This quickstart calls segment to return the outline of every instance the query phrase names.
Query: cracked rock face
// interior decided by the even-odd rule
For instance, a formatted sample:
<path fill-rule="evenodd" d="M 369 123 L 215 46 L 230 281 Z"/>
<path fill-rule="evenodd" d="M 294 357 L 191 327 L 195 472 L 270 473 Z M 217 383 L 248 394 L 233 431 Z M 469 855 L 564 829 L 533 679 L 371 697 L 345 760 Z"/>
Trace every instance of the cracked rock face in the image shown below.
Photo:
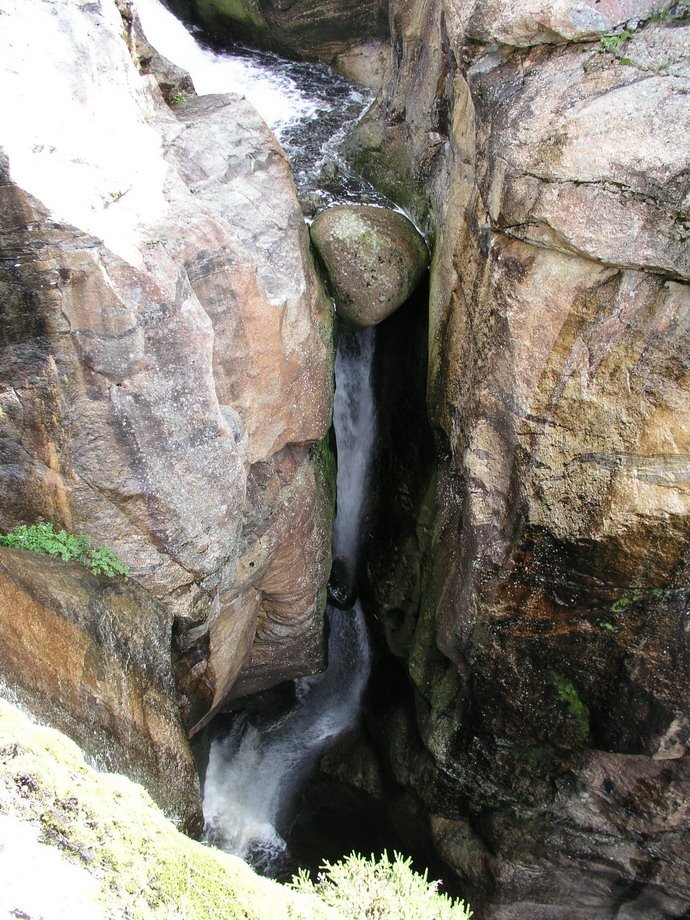
<path fill-rule="evenodd" d="M 153 76 L 140 77 L 130 59 L 115 1 L 33 4 L 30 23 L 21 3 L 0 0 L 4 37 L 3 91 L 11 101 L 1 129 L 0 220 L 0 525 L 4 529 L 42 517 L 111 546 L 131 569 L 134 580 L 174 618 L 184 708 L 190 727 L 209 713 L 251 660 L 252 686 L 269 685 L 286 673 L 314 672 L 323 666 L 323 603 L 329 568 L 330 512 L 309 447 L 329 430 L 332 393 L 331 307 L 316 278 L 288 164 L 277 142 L 249 104 L 234 95 L 197 98 L 171 111 L 163 101 Z M 265 636 L 279 633 L 280 674 L 264 663 Z M 270 487 L 262 494 L 251 487 L 258 470 L 270 469 Z M 241 631 L 241 640 L 227 644 L 233 630 Z M 304 553 L 290 543 L 301 536 Z M 27 29 L 36 45 L 26 46 Z"/>
<path fill-rule="evenodd" d="M 690 368 L 687 345 L 690 319 L 687 231 L 688 112 L 690 30 L 680 7 L 639 4 L 464 4 L 438 0 L 432 4 L 394 3 L 393 68 L 387 89 L 359 129 L 354 156 L 371 178 L 410 209 L 435 240 L 431 277 L 428 409 L 441 443 L 434 475 L 420 476 L 415 493 L 401 476 L 396 499 L 415 511 L 395 542 L 380 523 L 377 603 L 393 653 L 404 658 L 413 690 L 407 713 L 373 712 L 398 782 L 421 797 L 439 850 L 457 874 L 469 898 L 490 917 L 678 917 L 690 907 L 687 844 L 690 827 L 681 792 L 688 784 L 687 622 L 690 521 Z M 611 51 L 593 38 L 627 24 L 629 34 Z"/>

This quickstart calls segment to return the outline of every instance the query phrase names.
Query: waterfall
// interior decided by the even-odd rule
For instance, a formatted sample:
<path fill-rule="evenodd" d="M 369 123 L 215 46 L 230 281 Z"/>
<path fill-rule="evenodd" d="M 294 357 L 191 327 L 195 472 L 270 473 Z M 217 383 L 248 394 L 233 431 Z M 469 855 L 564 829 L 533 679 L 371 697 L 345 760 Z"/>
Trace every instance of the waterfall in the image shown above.
<path fill-rule="evenodd" d="M 135 0 L 135 6 L 147 39 L 160 54 L 189 73 L 198 95 L 232 92 L 244 96 L 256 109 L 279 140 L 290 161 L 299 195 L 307 211 L 337 203 L 346 202 L 392 205 L 350 167 L 340 154 L 339 147 L 347 131 L 361 116 L 373 99 L 366 91 L 352 85 L 337 75 L 326 65 L 285 60 L 276 55 L 239 46 L 220 52 L 205 46 L 197 33 L 193 34 L 158 0 Z"/>
<path fill-rule="evenodd" d="M 268 720 L 240 717 L 227 737 L 212 743 L 205 785 L 204 806 L 207 839 L 219 847 L 243 857 L 268 874 L 279 869 L 288 851 L 278 828 L 284 826 L 299 790 L 327 744 L 355 725 L 369 672 L 370 656 L 365 620 L 358 602 L 350 612 L 327 608 L 330 626 L 328 668 L 323 674 L 296 681 L 297 703 L 283 716 Z M 371 373 L 374 342 L 374 329 L 340 335 L 336 363 L 336 389 L 334 421 L 338 454 L 338 505 L 333 544 L 334 557 L 342 559 L 353 572 L 357 570 L 375 430 L 375 416 Z"/>
<path fill-rule="evenodd" d="M 349 611 L 327 607 L 329 627 L 328 668 L 323 674 L 295 681 L 295 706 L 278 717 L 237 715 L 229 734 L 212 742 L 204 792 L 207 841 L 248 860 L 267 873 L 279 871 L 288 851 L 280 830 L 284 830 L 300 789 L 328 742 L 355 725 L 369 672 L 369 647 L 364 615 L 358 603 Z M 157 0 L 134 0 L 146 37 L 159 53 L 190 73 L 197 94 L 233 92 L 245 95 L 276 134 L 290 160 L 301 200 L 317 200 L 317 207 L 344 201 L 386 203 L 363 179 L 354 173 L 339 155 L 338 146 L 346 129 L 360 117 L 371 99 L 325 66 L 283 60 L 275 55 L 239 47 L 220 53 L 205 46 Z M 334 420 L 338 453 L 337 508 L 332 552 L 354 579 L 360 566 L 360 547 L 375 430 L 375 416 L 371 372 L 374 343 L 374 330 L 340 334 L 337 354 Z M 330 179 L 324 179 L 324 165 L 328 165 Z"/>

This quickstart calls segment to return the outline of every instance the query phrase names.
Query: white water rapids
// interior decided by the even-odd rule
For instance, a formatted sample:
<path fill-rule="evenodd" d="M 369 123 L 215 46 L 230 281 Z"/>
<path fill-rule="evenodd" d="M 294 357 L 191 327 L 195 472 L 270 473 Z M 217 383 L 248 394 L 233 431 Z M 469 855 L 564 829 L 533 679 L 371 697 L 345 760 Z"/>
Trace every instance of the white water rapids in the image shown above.
<path fill-rule="evenodd" d="M 145 35 L 160 54 L 189 73 L 197 93 L 201 95 L 232 92 L 243 96 L 251 102 L 272 130 L 279 136 L 281 129 L 305 117 L 313 117 L 319 109 L 319 103 L 304 92 L 288 77 L 256 65 L 250 58 L 216 52 L 200 44 L 178 19 L 158 0 L 136 0 L 135 4 Z"/>
<path fill-rule="evenodd" d="M 282 145 L 290 161 L 300 199 L 310 214 L 321 207 L 340 202 L 347 202 L 391 205 L 348 166 L 340 154 L 339 149 L 346 132 L 361 116 L 372 100 L 367 92 L 348 83 L 325 65 L 284 60 L 277 55 L 240 46 L 220 52 L 209 47 L 172 15 L 159 0 L 134 0 L 146 37 L 159 53 L 189 73 L 197 94 L 237 93 L 251 102 Z"/>
<path fill-rule="evenodd" d="M 205 785 L 204 807 L 207 840 L 252 862 L 256 867 L 270 873 L 280 867 L 286 855 L 287 846 L 277 827 L 285 827 L 300 788 L 328 743 L 356 724 L 370 665 L 370 654 L 364 617 L 358 602 L 350 612 L 328 607 L 330 627 L 328 668 L 323 674 L 297 681 L 297 703 L 289 712 L 271 720 L 238 719 L 226 739 L 213 741 Z M 336 363 L 336 393 L 334 419 L 338 452 L 338 514 L 334 531 L 334 555 L 342 558 L 354 569 L 357 562 L 373 448 L 375 421 L 371 373 L 375 331 L 370 329 L 360 333 L 341 334 Z"/>

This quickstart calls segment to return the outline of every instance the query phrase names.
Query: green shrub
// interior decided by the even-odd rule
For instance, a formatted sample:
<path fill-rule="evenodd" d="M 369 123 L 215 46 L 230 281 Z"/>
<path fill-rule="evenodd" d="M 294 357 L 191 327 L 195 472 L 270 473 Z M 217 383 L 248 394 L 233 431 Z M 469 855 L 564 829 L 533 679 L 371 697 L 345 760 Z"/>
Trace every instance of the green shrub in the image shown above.
<path fill-rule="evenodd" d="M 65 561 L 77 561 L 89 567 L 94 574 L 111 576 L 122 575 L 128 578 L 129 568 L 121 562 L 112 550 L 104 547 L 92 548 L 89 536 L 83 533 L 76 534 L 68 533 L 63 529 L 55 531 L 52 523 L 40 521 L 32 525 L 21 525 L 4 535 L 0 533 L 0 546 L 26 550 L 59 558 Z"/>
<path fill-rule="evenodd" d="M 318 896 L 326 905 L 335 908 L 342 917 L 357 920 L 467 920 L 473 913 L 462 901 L 455 901 L 438 891 L 438 882 L 428 882 L 427 874 L 420 875 L 412 870 L 410 861 L 396 852 L 392 861 L 385 852 L 378 861 L 372 856 L 369 860 L 355 853 L 334 864 L 325 861 L 315 883 L 304 869 L 293 879 L 291 885 L 297 891 Z"/>

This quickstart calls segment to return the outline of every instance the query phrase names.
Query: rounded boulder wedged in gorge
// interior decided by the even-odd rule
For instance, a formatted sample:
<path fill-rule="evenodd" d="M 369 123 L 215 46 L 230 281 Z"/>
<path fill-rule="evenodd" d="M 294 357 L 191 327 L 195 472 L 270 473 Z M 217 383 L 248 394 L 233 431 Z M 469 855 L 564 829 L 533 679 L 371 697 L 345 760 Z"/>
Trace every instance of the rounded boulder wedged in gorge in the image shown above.
<path fill-rule="evenodd" d="M 311 225 L 311 238 L 325 268 L 339 318 L 350 328 L 360 329 L 380 323 L 398 309 L 414 292 L 429 265 L 429 255 L 426 243 L 409 219 L 399 212 L 372 206 L 351 206 L 344 205 L 330 208 L 319 213 Z"/>

